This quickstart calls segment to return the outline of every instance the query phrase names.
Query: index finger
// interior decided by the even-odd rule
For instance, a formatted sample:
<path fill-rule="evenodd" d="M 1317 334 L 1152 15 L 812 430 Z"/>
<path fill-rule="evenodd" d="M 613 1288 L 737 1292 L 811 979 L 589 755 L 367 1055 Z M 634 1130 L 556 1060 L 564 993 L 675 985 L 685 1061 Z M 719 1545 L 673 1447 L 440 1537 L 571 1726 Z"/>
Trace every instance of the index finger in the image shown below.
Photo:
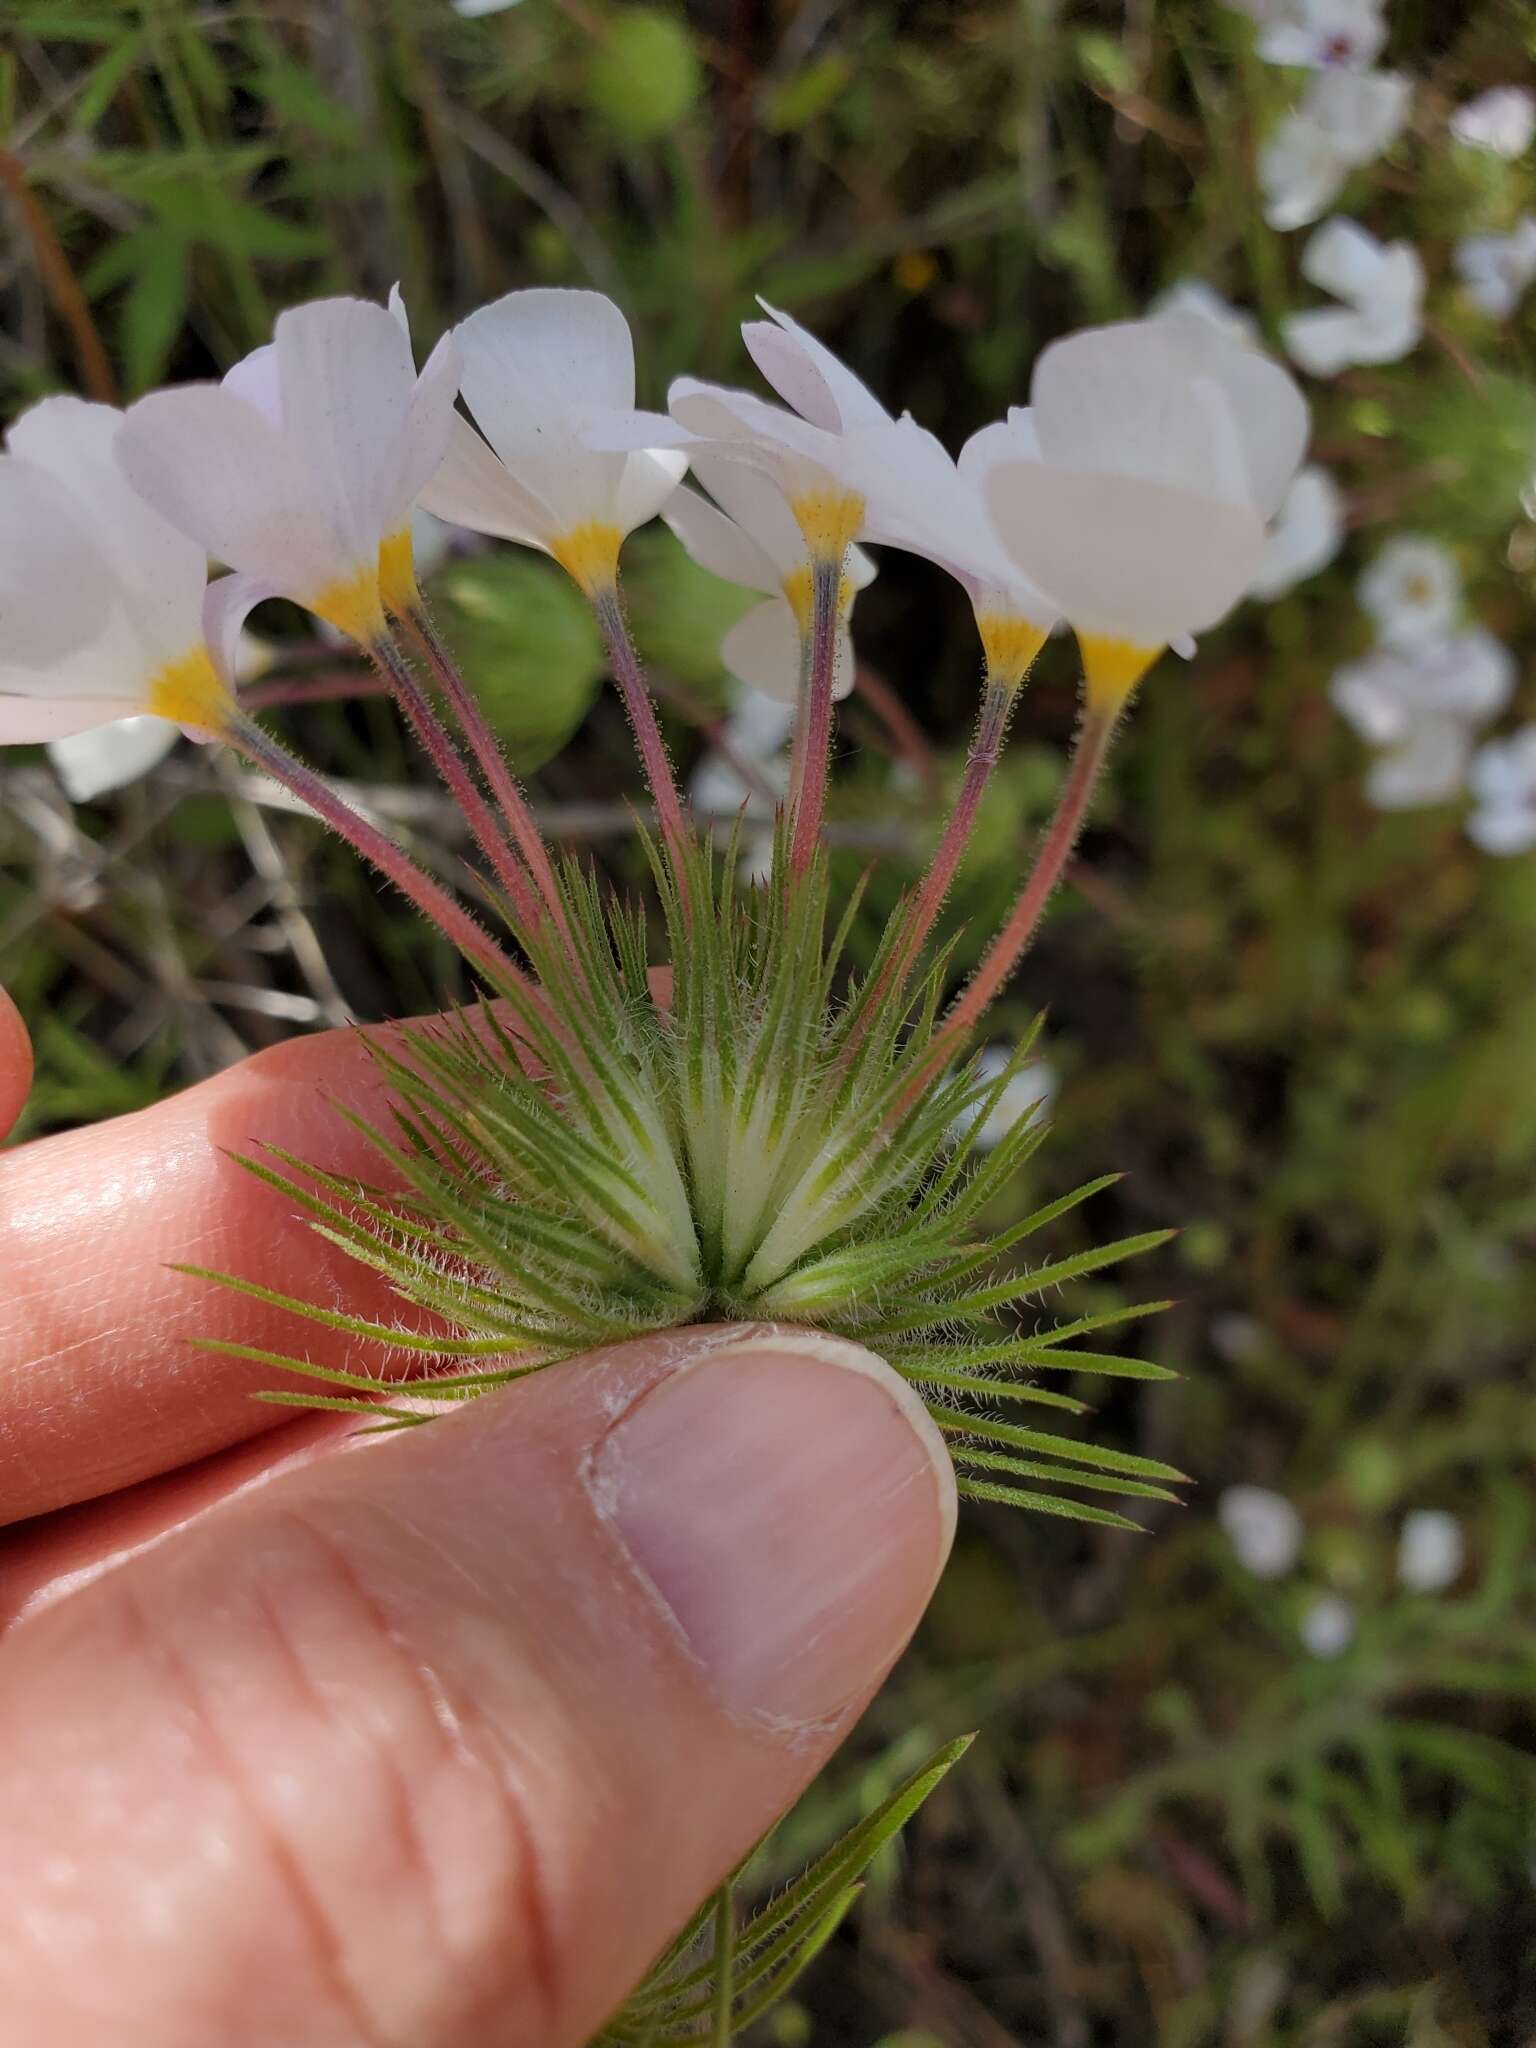
<path fill-rule="evenodd" d="M 251 1399 L 278 1378 L 275 1370 L 201 1350 L 195 1340 L 213 1337 L 358 1367 L 365 1347 L 238 1294 L 168 1270 L 174 1260 L 241 1274 L 281 1291 L 366 1317 L 389 1316 L 400 1306 L 384 1281 L 312 1232 L 292 1200 L 259 1182 L 229 1156 L 276 1144 L 329 1171 L 375 1181 L 385 1178 L 378 1155 L 332 1106 L 341 1102 L 379 1123 L 387 1122 L 386 1085 L 359 1029 L 289 1041 L 149 1109 L 0 1154 L 0 1524 L 110 1492 L 206 1455 L 285 1420 L 284 1412 Z"/>
<path fill-rule="evenodd" d="M 4 1139 L 16 1121 L 31 1086 L 32 1072 L 32 1051 L 26 1028 L 13 1002 L 4 989 L 0 987 L 0 1140 Z"/>

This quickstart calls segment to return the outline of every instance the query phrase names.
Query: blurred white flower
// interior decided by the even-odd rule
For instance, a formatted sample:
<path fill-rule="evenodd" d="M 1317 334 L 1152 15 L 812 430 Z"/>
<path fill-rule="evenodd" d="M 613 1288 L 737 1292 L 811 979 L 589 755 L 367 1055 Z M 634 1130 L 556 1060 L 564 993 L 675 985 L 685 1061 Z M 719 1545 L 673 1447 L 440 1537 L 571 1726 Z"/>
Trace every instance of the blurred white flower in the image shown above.
<path fill-rule="evenodd" d="M 1034 1109 L 1040 1115 L 1049 1115 L 1058 1090 L 1058 1076 L 1049 1062 L 1041 1058 L 1025 1062 L 1006 1083 L 994 1107 L 981 1123 L 973 1142 L 980 1152 L 994 1149 L 1020 1119 Z M 994 1043 L 981 1050 L 976 1078 L 985 1083 L 993 1083 L 1000 1077 L 1014 1057 L 1014 1047 Z M 974 1109 L 957 1118 L 951 1134 L 958 1138 L 968 1130 L 975 1114 Z"/>
<path fill-rule="evenodd" d="M 1412 1592 L 1433 1593 L 1446 1591 L 1460 1575 L 1465 1559 L 1465 1539 L 1458 1519 L 1446 1510 L 1420 1509 L 1408 1513 L 1401 1527 L 1396 1571 L 1400 1585 Z"/>
<path fill-rule="evenodd" d="M 1467 833 L 1483 851 L 1497 855 L 1513 855 L 1536 848 L 1536 724 L 1528 724 L 1507 738 L 1489 742 L 1477 752 L 1468 775 L 1468 786 L 1476 804 L 1467 822 Z"/>
<path fill-rule="evenodd" d="M 1456 140 L 1512 160 L 1524 154 L 1536 136 L 1536 97 L 1526 88 L 1508 85 L 1491 88 L 1467 102 L 1452 115 L 1449 128 Z"/>
<path fill-rule="evenodd" d="M 1536 215 L 1526 214 L 1508 234 L 1487 234 L 1468 237 L 1457 244 L 1452 259 L 1471 302 L 1491 319 L 1504 320 L 1510 316 L 1536 275 Z"/>
<path fill-rule="evenodd" d="M 1224 1359 L 1237 1364 L 1251 1361 L 1262 1355 L 1266 1342 L 1264 1327 L 1256 1318 L 1237 1312 L 1226 1312 L 1212 1318 L 1209 1329 L 1211 1344 Z"/>
<path fill-rule="evenodd" d="M 1250 313 L 1231 304 L 1209 284 L 1200 279 L 1185 278 L 1177 281 L 1160 294 L 1149 310 L 1149 317 L 1156 318 L 1168 315 L 1192 315 L 1208 320 L 1229 342 L 1257 346 L 1260 339 L 1258 324 Z"/>
<path fill-rule="evenodd" d="M 479 18 L 510 9 L 514 5 L 519 4 L 519 0 L 450 0 L 453 11 L 464 18 Z"/>
<path fill-rule="evenodd" d="M 1217 1517 L 1240 1563 L 1257 1578 L 1272 1580 L 1283 1578 L 1294 1568 L 1301 1551 L 1304 1535 L 1302 1520 L 1293 1505 L 1280 1494 L 1255 1485 L 1241 1484 L 1224 1489 L 1217 1503 Z"/>
<path fill-rule="evenodd" d="M 1373 620 L 1379 641 L 1388 648 L 1415 649 L 1426 641 L 1446 634 L 1456 621 L 1461 605 L 1461 576 L 1454 558 L 1446 547 L 1426 536 L 1402 535 L 1385 544 L 1362 575 L 1358 589 L 1360 603 Z"/>
<path fill-rule="evenodd" d="M 1382 17 L 1382 0 L 1290 0 L 1263 19 L 1258 38 L 1258 53 L 1271 63 L 1322 70 L 1334 68 L 1362 70 L 1373 62 L 1385 41 L 1386 27 Z"/>
<path fill-rule="evenodd" d="M 1342 1655 L 1353 1641 L 1356 1629 L 1356 1612 L 1347 1601 L 1334 1594 L 1323 1594 L 1312 1601 L 1303 1614 L 1299 1626 L 1301 1643 L 1313 1657 L 1329 1659 Z"/>
<path fill-rule="evenodd" d="M 1414 809 L 1451 802 L 1463 789 L 1472 752 L 1473 735 L 1465 723 L 1449 717 L 1427 716 L 1414 723 L 1400 742 L 1385 749 L 1369 767 L 1363 784 L 1366 798 L 1373 808 L 1384 811 Z"/>
<path fill-rule="evenodd" d="M 801 625 L 811 596 L 806 545 L 786 500 L 770 478 L 746 466 L 696 452 L 694 468 L 716 503 L 683 485 L 664 505 L 661 516 L 695 562 L 715 575 L 762 594 L 765 602 L 751 608 L 727 632 L 720 645 L 721 662 L 749 691 L 765 693 L 792 708 L 800 695 Z M 844 569 L 844 601 L 834 665 L 833 697 L 844 698 L 854 686 L 854 658 L 847 622 L 854 595 L 872 581 L 877 571 L 871 557 L 856 547 L 849 550 Z"/>
<path fill-rule="evenodd" d="M 759 793 L 746 782 L 730 755 L 755 767 L 761 779 L 779 793 L 788 787 L 788 764 L 783 752 L 794 722 L 795 704 L 778 694 L 747 687 L 741 692 L 722 728 L 731 753 L 715 752 L 706 755 L 695 770 L 690 789 L 692 808 L 701 816 L 730 819 L 746 807 L 749 815 L 763 815 L 768 809 Z"/>
<path fill-rule="evenodd" d="M 1350 365 L 1398 361 L 1415 347 L 1421 335 L 1425 274 L 1418 252 L 1404 240 L 1385 246 L 1357 223 L 1342 217 L 1330 220 L 1310 238 L 1300 268 L 1307 279 L 1344 303 L 1338 307 L 1309 310 L 1288 316 L 1282 325 L 1286 348 L 1298 365 L 1317 376 L 1332 376 Z"/>
<path fill-rule="evenodd" d="M 1337 670 L 1330 685 L 1330 700 L 1362 739 L 1385 750 L 1367 773 L 1366 797 L 1378 809 L 1404 809 L 1448 801 L 1460 792 L 1466 779 L 1476 730 L 1506 707 L 1513 689 L 1515 666 L 1507 649 L 1484 629 L 1476 628 L 1402 650 L 1386 648 Z"/>
<path fill-rule="evenodd" d="M 172 721 L 146 715 L 124 719 L 49 741 L 46 750 L 65 791 L 73 802 L 87 802 L 138 779 L 160 763 L 181 737 L 180 728 Z"/>
<path fill-rule="evenodd" d="M 1370 744 L 1381 746 L 1399 743 L 1425 718 L 1446 717 L 1473 728 L 1492 720 L 1507 706 L 1513 689 L 1515 666 L 1509 651 L 1486 629 L 1474 628 L 1407 650 L 1386 648 L 1338 668 L 1329 687 L 1332 701 L 1358 734 Z"/>
<path fill-rule="evenodd" d="M 1328 69 L 1314 76 L 1298 108 L 1280 120 L 1260 150 L 1258 169 L 1268 225 L 1285 232 L 1319 221 L 1342 189 L 1351 171 L 1367 166 L 1392 145 L 1406 124 L 1411 104 L 1411 81 L 1401 74 Z"/>
<path fill-rule="evenodd" d="M 1270 527 L 1259 566 L 1248 587 L 1248 595 L 1263 600 L 1275 599 L 1328 565 L 1337 555 L 1344 537 L 1343 499 L 1329 471 L 1311 464 L 1298 472 Z"/>

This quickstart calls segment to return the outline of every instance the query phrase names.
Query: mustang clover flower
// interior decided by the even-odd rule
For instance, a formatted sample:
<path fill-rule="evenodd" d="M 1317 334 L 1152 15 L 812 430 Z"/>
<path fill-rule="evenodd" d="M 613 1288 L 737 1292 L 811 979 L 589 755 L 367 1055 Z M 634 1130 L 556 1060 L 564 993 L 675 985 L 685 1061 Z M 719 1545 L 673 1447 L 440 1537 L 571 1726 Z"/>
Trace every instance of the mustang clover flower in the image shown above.
<path fill-rule="evenodd" d="M 1303 449 L 1306 410 L 1287 374 L 1204 319 L 1178 315 L 1083 334 L 1044 351 L 1027 408 L 973 435 L 957 460 L 909 416 L 897 420 L 829 350 L 781 312 L 745 327 L 747 349 L 786 405 L 684 378 L 663 415 L 636 409 L 633 343 L 619 309 L 592 292 L 527 291 L 471 314 L 416 372 L 403 310 L 335 299 L 296 309 L 221 384 L 161 392 L 121 416 L 67 399 L 47 401 L 18 424 L 0 468 L 0 739 L 42 740 L 129 715 L 156 715 L 230 744 L 304 800 L 456 943 L 481 980 L 481 1003 L 373 1049 L 393 1092 L 393 1124 L 366 1131 L 381 1160 L 377 1186 L 338 1180 L 284 1152 L 246 1163 L 391 1286 L 405 1313 L 380 1322 L 282 1294 L 274 1275 L 208 1276 L 355 1340 L 356 1361 L 333 1371 L 291 1354 L 220 1345 L 291 1377 L 273 1400 L 359 1409 L 381 1427 L 403 1427 L 594 1346 L 705 1317 L 800 1320 L 874 1344 L 924 1393 L 972 1496 L 1124 1525 L 1094 1494 L 1170 1498 L 1171 1467 L 999 1414 L 1000 1405 L 1078 1415 L 1083 1403 L 1042 1383 L 1052 1371 L 1161 1378 L 1164 1368 L 1074 1345 L 1142 1310 L 1101 1310 L 1048 1327 L 1009 1315 L 1053 1287 L 1162 1242 L 1157 1230 L 1019 1272 L 1007 1254 L 1105 1184 L 1076 1189 L 994 1237 L 988 1207 L 1046 1135 L 1029 1039 L 1001 1055 L 978 1029 L 1033 933 L 1073 845 L 1121 712 L 1163 646 L 1215 625 L 1250 583 Z M 592 603 L 631 723 L 660 831 L 645 840 L 668 949 L 656 962 L 647 915 L 550 850 L 482 712 L 436 632 L 414 575 L 410 521 L 422 509 L 552 555 Z M 858 539 L 928 555 L 970 593 L 984 655 L 974 747 L 927 872 L 900 900 L 862 977 L 841 958 L 858 902 L 834 906 L 824 837 L 835 710 L 852 668 L 848 608 L 874 570 Z M 470 824 L 503 933 L 497 934 L 236 705 L 227 652 L 250 605 L 270 591 L 295 599 L 360 642 Z M 722 650 L 729 665 L 771 695 L 718 737 L 772 846 L 715 845 L 688 815 L 624 614 L 618 555 L 629 531 L 660 512 L 699 562 L 761 595 Z M 1075 627 L 1085 660 L 1085 718 L 1042 849 L 971 981 L 951 999 L 946 952 L 929 944 L 1035 653 L 1058 616 Z M 235 571 L 204 590 L 207 553 Z M 788 773 L 770 756 L 792 729 Z"/>

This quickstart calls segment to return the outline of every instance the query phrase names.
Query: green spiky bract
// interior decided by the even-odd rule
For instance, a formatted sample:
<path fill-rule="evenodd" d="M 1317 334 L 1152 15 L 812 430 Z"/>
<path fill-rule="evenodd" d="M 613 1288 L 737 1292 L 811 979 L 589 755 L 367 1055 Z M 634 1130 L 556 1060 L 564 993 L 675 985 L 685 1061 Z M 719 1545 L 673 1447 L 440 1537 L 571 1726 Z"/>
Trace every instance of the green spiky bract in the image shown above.
<path fill-rule="evenodd" d="M 972 1737 L 961 1737 L 942 1748 L 783 1891 L 743 1924 L 737 1925 L 734 1880 L 708 1899 L 647 1973 L 646 1980 L 596 2038 L 591 2048 L 687 2048 L 687 2044 L 733 2041 L 782 1998 L 828 1942 L 858 1895 L 863 1874 L 969 1748 Z"/>
<path fill-rule="evenodd" d="M 207 1276 L 355 1340 L 362 1364 L 349 1370 L 224 1341 L 209 1348 L 285 1369 L 313 1386 L 265 1396 L 283 1404 L 358 1410 L 383 1429 L 416 1426 L 465 1399 L 591 1349 L 705 1319 L 809 1325 L 871 1346 L 920 1389 L 955 1458 L 961 1494 L 1114 1526 L 1137 1526 L 1092 1495 L 1170 1500 L 1171 1466 L 1008 1418 L 1032 1407 L 1076 1416 L 1085 1405 L 1040 1381 L 1053 1373 L 1170 1378 L 1152 1363 L 1073 1348 L 1077 1341 L 1161 1303 L 1024 1329 L 1006 1321 L 1053 1289 L 1165 1241 L 1157 1230 L 1022 1270 L 1013 1256 L 1027 1238 L 1108 1184 L 1096 1179 L 989 1237 L 986 1211 L 1045 1136 L 1042 1119 L 1026 1114 L 989 1150 L 977 1141 L 1031 1040 L 1002 1075 L 983 1081 L 975 1059 L 934 1061 L 946 957 L 903 973 L 895 919 L 865 979 L 839 1004 L 835 985 L 856 899 L 829 932 L 827 858 L 792 880 L 782 826 L 767 883 L 740 883 L 736 843 L 718 851 L 700 837 L 650 855 L 670 937 L 671 994 L 660 1001 L 651 980 L 644 911 L 616 900 L 575 863 L 559 873 L 562 915 L 519 935 L 534 979 L 500 981 L 499 999 L 371 1044 L 394 1097 L 392 1129 L 356 1122 L 377 1151 L 389 1188 L 335 1178 L 281 1151 L 247 1166 L 302 1207 L 321 1234 L 388 1280 L 404 1311 L 396 1322 L 372 1322 L 224 1275 Z"/>

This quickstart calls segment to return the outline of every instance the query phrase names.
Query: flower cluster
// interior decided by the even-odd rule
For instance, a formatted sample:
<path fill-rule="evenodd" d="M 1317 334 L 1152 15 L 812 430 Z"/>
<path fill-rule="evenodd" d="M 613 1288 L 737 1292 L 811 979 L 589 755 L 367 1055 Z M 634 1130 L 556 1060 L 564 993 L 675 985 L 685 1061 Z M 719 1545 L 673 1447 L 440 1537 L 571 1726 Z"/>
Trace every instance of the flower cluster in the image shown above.
<path fill-rule="evenodd" d="M 471 314 L 416 368 L 404 306 L 335 299 L 296 308 L 223 381 L 156 392 L 127 411 L 50 398 L 16 422 L 0 465 L 4 520 L 0 740 L 54 739 L 142 717 L 233 747 L 309 805 L 455 942 L 495 1000 L 377 1054 L 392 1084 L 399 1130 L 369 1132 L 401 1193 L 341 1185 L 292 1158 L 247 1163 L 302 1202 L 321 1228 L 387 1277 L 416 1320 L 377 1324 L 277 1294 L 263 1279 L 216 1277 L 356 1337 L 368 1370 L 321 1371 L 286 1353 L 263 1356 L 340 1390 L 324 1396 L 400 1423 L 600 1342 L 708 1315 L 804 1319 L 876 1342 L 928 1395 L 975 1495 L 1115 1520 L 1055 1488 L 1161 1493 L 1169 1467 L 997 1419 L 975 1402 L 1082 1406 L 1035 1383 L 1050 1368 L 1159 1376 L 1159 1367 L 1061 1346 L 1119 1313 L 1023 1332 L 998 1326 L 998 1310 L 1162 1239 L 1158 1232 L 990 1281 L 999 1254 L 1094 1190 L 1056 1200 L 994 1245 L 979 1230 L 984 1204 L 1040 1142 L 1047 1076 L 1016 1051 L 975 1050 L 979 1025 L 1022 954 L 1069 855 L 1123 709 L 1162 649 L 1214 626 L 1253 582 L 1305 447 L 1307 408 L 1284 370 L 1189 311 L 1082 332 L 1048 346 L 1034 365 L 1029 404 L 971 437 L 956 458 L 909 416 L 896 417 L 817 339 L 772 307 L 742 335 L 778 400 L 682 377 L 662 414 L 638 409 L 631 332 L 615 305 L 595 293 L 530 289 Z M 593 607 L 654 803 L 653 868 L 669 941 L 670 994 L 652 988 L 645 920 L 547 847 L 492 730 L 434 628 L 418 584 L 413 524 L 422 511 L 551 556 Z M 843 990 L 823 840 L 836 702 L 852 678 L 848 612 L 875 569 L 868 545 L 919 552 L 950 573 L 969 595 L 984 667 L 975 743 L 929 868 L 898 909 L 865 979 Z M 266 732 L 238 700 L 235 649 L 251 607 L 276 594 L 364 649 L 467 820 L 502 936 Z M 946 1006 L 945 956 L 929 945 L 1031 664 L 1058 621 L 1076 631 L 1085 679 L 1080 733 L 1040 855 L 970 982 Z M 685 805 L 623 611 L 619 555 L 629 533 L 659 514 L 702 565 L 759 595 L 720 653 L 751 690 L 693 787 L 697 811 L 739 815 L 723 862 Z M 413 1363 L 431 1367 L 426 1401 L 378 1407 Z"/>
<path fill-rule="evenodd" d="M 1461 625 L 1462 587 L 1456 561 L 1442 545 L 1425 537 L 1401 534 L 1380 551 L 1360 580 L 1360 602 L 1373 621 L 1378 645 L 1371 654 L 1340 666 L 1329 685 L 1333 705 L 1360 736 L 1379 753 L 1366 778 L 1367 799 L 1380 809 L 1400 809 L 1449 802 L 1469 786 L 1476 735 L 1508 706 L 1514 688 L 1514 663 L 1507 649 L 1486 628 Z M 1520 850 L 1513 842 L 1496 850 Z"/>

